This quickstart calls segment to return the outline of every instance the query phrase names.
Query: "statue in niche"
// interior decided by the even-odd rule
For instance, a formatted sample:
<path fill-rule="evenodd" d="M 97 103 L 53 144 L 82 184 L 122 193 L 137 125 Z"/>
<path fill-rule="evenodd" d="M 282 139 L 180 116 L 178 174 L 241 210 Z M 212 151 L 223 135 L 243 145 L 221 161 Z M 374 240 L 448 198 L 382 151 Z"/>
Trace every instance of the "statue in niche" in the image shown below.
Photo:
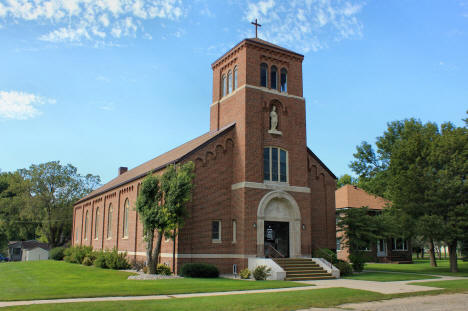
<path fill-rule="evenodd" d="M 276 111 L 276 106 L 273 105 L 270 114 L 270 128 L 267 133 L 282 135 L 282 132 L 277 130 L 278 122 L 278 115 Z"/>

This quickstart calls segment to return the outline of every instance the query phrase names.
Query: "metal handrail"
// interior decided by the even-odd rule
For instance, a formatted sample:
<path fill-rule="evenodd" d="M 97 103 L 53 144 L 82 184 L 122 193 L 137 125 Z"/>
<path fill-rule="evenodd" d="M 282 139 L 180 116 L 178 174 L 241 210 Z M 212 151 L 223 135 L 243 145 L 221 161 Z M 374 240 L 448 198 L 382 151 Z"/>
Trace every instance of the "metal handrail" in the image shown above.
<path fill-rule="evenodd" d="M 285 256 L 275 248 L 271 245 L 270 244 L 266 247 L 271 250 L 273 254 L 271 257 L 274 258 L 285 258 Z"/>

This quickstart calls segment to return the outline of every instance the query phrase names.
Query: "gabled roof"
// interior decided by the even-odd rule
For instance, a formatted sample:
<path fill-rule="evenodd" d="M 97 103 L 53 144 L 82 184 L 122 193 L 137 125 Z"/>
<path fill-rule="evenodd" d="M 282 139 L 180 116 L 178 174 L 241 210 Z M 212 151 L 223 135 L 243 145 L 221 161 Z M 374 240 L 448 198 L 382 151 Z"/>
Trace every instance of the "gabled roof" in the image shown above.
<path fill-rule="evenodd" d="M 335 191 L 335 199 L 336 209 L 349 208 L 360 208 L 365 206 L 372 210 L 383 210 L 386 205 L 391 203 L 391 202 L 379 196 L 374 195 L 369 193 L 364 190 L 353 185 L 348 185 L 343 186 Z"/>
<path fill-rule="evenodd" d="M 189 155 L 210 142 L 222 134 L 227 132 L 235 126 L 235 122 L 217 131 L 211 131 L 196 138 L 165 153 L 130 170 L 118 176 L 107 183 L 76 202 L 75 204 L 77 204 L 125 184 L 145 176 L 150 172 L 155 172 L 162 169 L 172 163 L 177 163 L 179 162 Z"/>
<path fill-rule="evenodd" d="M 9 247 L 20 247 L 20 248 L 28 250 L 33 249 L 38 247 L 47 250 L 49 250 L 49 245 L 46 243 L 39 242 L 35 240 L 29 240 L 27 241 L 13 241 L 9 242 Z"/>

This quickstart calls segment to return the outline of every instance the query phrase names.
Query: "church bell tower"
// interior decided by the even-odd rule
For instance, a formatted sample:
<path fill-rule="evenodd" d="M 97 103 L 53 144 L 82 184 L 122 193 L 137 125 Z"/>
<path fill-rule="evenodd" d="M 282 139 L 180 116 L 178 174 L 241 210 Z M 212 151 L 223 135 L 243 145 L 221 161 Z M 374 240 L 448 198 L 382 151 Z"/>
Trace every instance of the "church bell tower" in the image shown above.
<path fill-rule="evenodd" d="M 302 67 L 303 55 L 294 52 L 257 38 L 250 38 L 242 41 L 218 59 L 212 64 L 213 76 L 213 99 L 210 109 L 210 130 L 215 131 L 235 122 L 237 144 L 235 148 L 236 158 L 234 165 L 234 183 L 245 182 L 253 182 L 262 183 L 270 181 L 288 185 L 305 186 L 307 182 L 304 173 L 299 171 L 305 169 L 306 163 L 306 143 L 305 100 L 302 93 Z M 270 172 L 263 165 L 267 147 L 272 147 L 287 151 L 288 163 L 282 178 L 276 176 L 276 169 Z M 272 152 L 280 152 L 273 148 Z M 276 162 L 276 157 L 271 160 Z"/>

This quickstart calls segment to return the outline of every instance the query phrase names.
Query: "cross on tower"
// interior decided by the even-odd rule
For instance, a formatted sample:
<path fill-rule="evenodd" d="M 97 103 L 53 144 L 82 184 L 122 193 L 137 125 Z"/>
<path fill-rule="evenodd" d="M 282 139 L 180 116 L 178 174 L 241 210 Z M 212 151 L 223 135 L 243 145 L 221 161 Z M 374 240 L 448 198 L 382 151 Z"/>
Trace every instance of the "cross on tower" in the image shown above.
<path fill-rule="evenodd" d="M 257 19 L 255 19 L 255 22 L 251 22 L 251 24 L 255 25 L 255 33 L 257 39 L 258 37 L 258 33 L 257 31 L 258 27 L 261 27 L 261 25 L 257 23 Z"/>

